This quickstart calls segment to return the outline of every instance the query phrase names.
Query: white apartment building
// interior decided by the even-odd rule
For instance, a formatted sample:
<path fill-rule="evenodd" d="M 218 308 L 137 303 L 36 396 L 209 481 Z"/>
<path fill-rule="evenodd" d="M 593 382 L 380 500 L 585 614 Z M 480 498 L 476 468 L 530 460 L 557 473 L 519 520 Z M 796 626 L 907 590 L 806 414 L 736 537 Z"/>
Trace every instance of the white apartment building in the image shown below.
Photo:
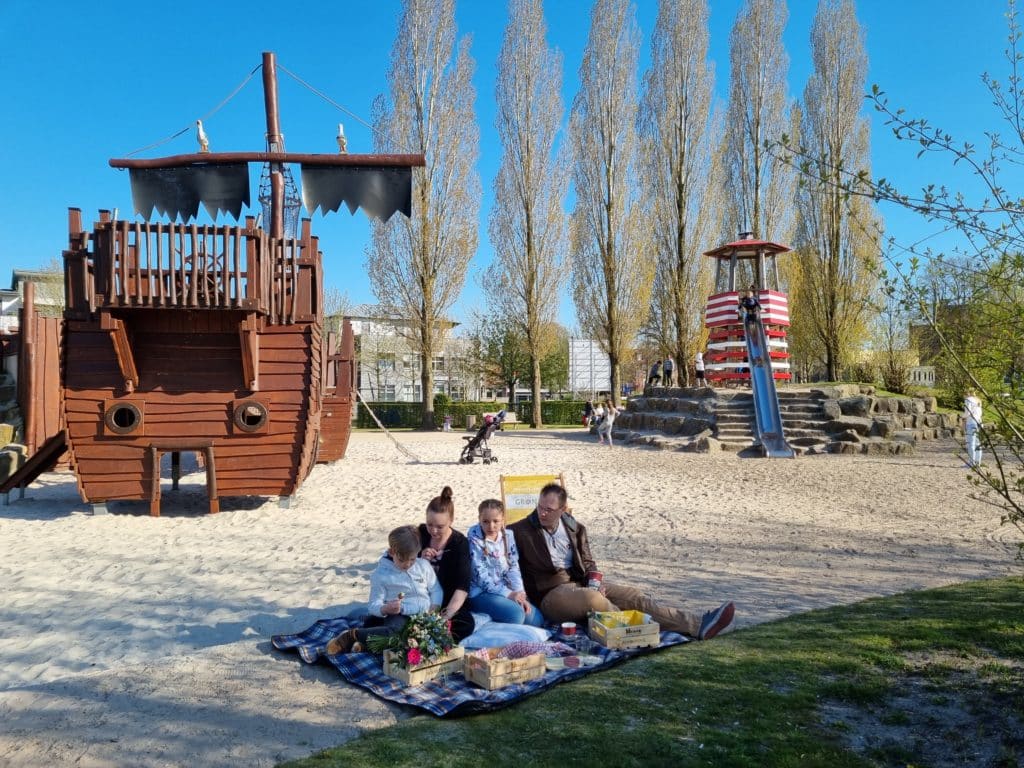
<path fill-rule="evenodd" d="M 346 315 L 352 324 L 356 342 L 358 388 L 360 397 L 367 402 L 421 402 L 423 398 L 421 379 L 421 360 L 408 338 L 412 330 L 411 323 L 403 318 L 383 313 L 377 305 L 358 305 Z M 486 393 L 479 362 L 474 358 L 470 343 L 451 334 L 458 322 L 446 320 L 440 353 L 432 359 L 434 393 L 444 393 L 454 400 L 481 400 Z"/>

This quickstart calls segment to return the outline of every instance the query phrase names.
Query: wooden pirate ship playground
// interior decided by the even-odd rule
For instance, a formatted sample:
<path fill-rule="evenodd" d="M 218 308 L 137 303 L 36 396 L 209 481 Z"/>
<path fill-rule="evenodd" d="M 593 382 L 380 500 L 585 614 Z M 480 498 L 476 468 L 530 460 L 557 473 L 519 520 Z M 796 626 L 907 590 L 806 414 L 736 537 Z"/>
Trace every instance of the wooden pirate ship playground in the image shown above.
<path fill-rule="evenodd" d="M 300 209 L 289 166 L 301 167 L 302 202 L 308 212 L 337 210 L 342 202 L 384 220 L 397 212 L 410 214 L 412 168 L 424 165 L 423 155 L 358 155 L 345 153 L 342 140 L 338 154 L 285 153 L 278 117 L 275 56 L 267 52 L 262 56 L 268 145 L 266 152 L 201 153 L 153 159 L 110 160 L 111 167 L 129 169 L 138 220 L 126 222 L 103 210 L 90 230 L 85 229 L 78 208 L 68 212 L 69 246 L 64 253 L 66 306 L 62 342 L 61 400 L 66 429 L 49 451 L 67 449 L 84 500 L 98 506 L 112 500 L 146 500 L 153 515 L 160 514 L 162 458 L 169 453 L 176 486 L 182 452 L 198 452 L 205 468 L 209 511 L 217 512 L 220 496 L 293 495 L 316 462 L 343 457 L 351 423 L 353 346 L 350 327 L 339 336 L 324 333 L 322 256 L 308 218 L 295 231 L 287 219 Z M 262 217 L 239 217 L 249 198 L 249 166 L 261 162 L 268 185 Z M 202 203 L 214 218 L 221 210 L 234 214 L 235 225 L 198 225 L 192 221 Z M 166 220 L 150 220 L 154 207 Z"/>

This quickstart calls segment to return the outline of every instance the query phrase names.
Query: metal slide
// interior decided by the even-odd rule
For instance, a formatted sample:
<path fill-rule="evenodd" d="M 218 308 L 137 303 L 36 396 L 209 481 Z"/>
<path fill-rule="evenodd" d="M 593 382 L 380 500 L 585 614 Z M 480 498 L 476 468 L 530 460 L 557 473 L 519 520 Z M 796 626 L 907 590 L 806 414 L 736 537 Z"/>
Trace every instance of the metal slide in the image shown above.
<path fill-rule="evenodd" d="M 795 452 L 785 440 L 777 393 L 773 375 L 767 339 L 762 322 L 759 317 L 748 315 L 744 324 L 755 411 L 757 437 L 767 458 L 795 458 Z"/>

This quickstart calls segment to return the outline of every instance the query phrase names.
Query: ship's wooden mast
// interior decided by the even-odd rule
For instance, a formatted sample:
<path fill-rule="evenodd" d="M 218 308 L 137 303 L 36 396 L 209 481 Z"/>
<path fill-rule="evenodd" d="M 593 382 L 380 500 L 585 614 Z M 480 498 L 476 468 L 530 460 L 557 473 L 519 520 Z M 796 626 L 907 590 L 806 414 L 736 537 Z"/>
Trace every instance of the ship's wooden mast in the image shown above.
<path fill-rule="evenodd" d="M 276 55 L 272 52 L 262 52 L 262 68 L 267 134 L 268 151 L 272 153 L 284 151 L 283 137 L 280 131 L 276 69 Z M 280 163 L 270 163 L 271 198 L 270 233 L 273 238 L 282 238 L 284 229 L 284 198 L 285 184 L 283 168 Z"/>

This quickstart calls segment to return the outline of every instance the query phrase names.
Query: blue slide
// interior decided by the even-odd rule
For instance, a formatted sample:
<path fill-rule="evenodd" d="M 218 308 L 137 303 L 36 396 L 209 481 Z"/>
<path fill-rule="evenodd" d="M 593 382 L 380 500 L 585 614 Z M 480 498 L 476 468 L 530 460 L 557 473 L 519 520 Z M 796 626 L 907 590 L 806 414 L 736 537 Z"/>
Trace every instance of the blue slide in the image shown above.
<path fill-rule="evenodd" d="M 745 333 L 755 410 L 757 438 L 760 442 L 765 456 L 769 458 L 795 458 L 795 452 L 785 440 L 777 392 L 775 386 L 766 334 L 760 318 L 749 314 L 745 321 Z"/>

